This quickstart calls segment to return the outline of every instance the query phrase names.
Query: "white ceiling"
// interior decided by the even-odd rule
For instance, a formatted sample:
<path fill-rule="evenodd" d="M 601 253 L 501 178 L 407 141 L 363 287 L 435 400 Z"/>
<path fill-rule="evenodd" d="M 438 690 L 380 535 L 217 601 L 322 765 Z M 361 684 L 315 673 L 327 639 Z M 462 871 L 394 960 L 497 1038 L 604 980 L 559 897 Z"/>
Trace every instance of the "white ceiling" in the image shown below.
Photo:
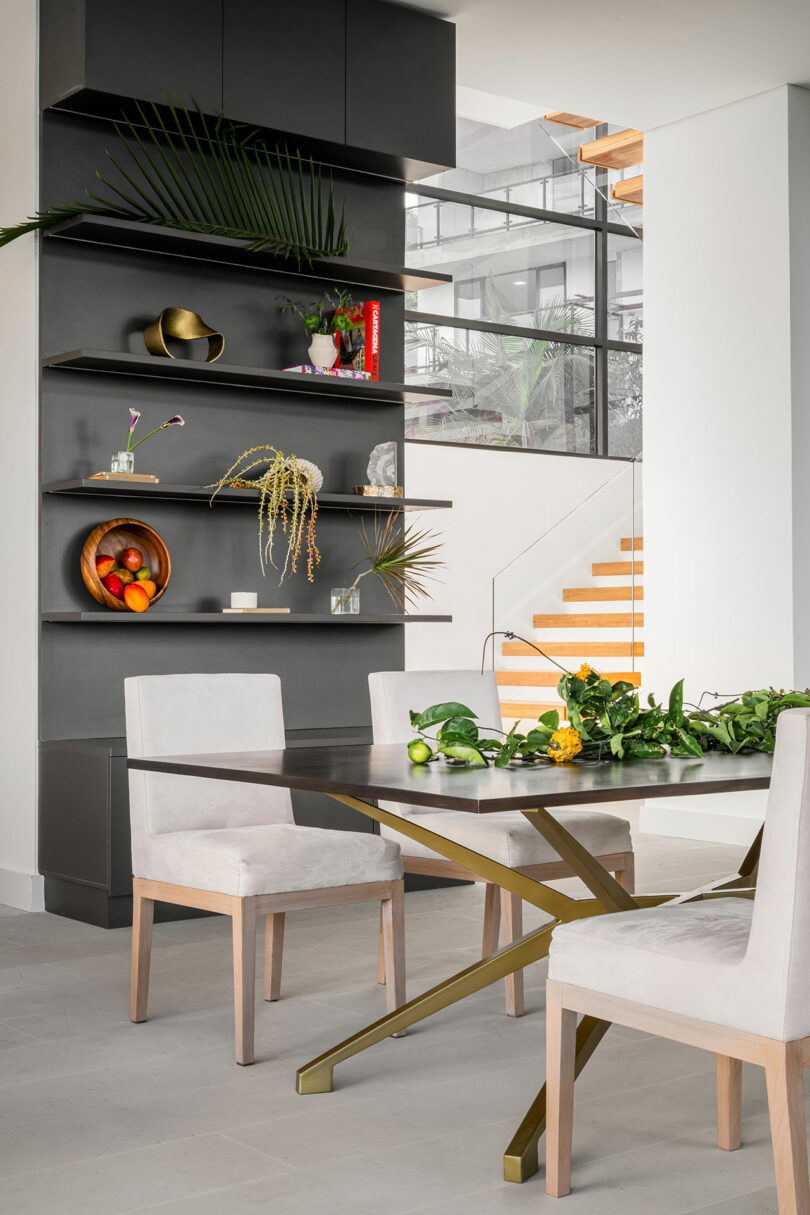
<path fill-rule="evenodd" d="M 631 0 L 472 0 L 409 0 L 407 4 L 453 20 L 457 27 L 458 84 L 527 103 L 647 129 L 716 107 L 788 82 L 810 88 L 810 0 Z"/>

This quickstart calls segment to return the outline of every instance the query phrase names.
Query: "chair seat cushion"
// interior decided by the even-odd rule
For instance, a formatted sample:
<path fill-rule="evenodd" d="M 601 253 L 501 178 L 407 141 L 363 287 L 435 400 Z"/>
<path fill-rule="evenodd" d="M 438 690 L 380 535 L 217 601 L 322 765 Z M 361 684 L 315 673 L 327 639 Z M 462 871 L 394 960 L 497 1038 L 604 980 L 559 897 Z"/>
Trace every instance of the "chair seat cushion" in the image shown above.
<path fill-rule="evenodd" d="M 449 811 L 435 811 L 414 816 L 414 823 L 513 868 L 517 868 L 559 861 L 558 853 L 519 811 L 478 815 Z M 630 852 L 632 848 L 629 822 L 616 816 L 584 808 L 553 810 L 553 815 L 593 856 Z M 387 827 L 381 827 L 383 837 L 398 839 L 403 855 L 435 858 L 436 854 L 432 849 L 409 839 Z"/>
<path fill-rule="evenodd" d="M 140 857 L 134 876 L 243 897 L 365 883 L 397 880 L 403 876 L 399 847 L 394 842 L 372 834 L 300 826 L 280 823 L 268 825 L 165 833 L 150 837 L 146 853 Z"/>
<path fill-rule="evenodd" d="M 560 925 L 553 932 L 549 958 L 549 979 L 640 1003 L 735 1026 L 732 1008 L 727 1007 L 729 994 L 747 950 L 753 913 L 753 900 L 733 897 L 596 916 Z M 754 1028 L 746 1021 L 735 1027 Z"/>

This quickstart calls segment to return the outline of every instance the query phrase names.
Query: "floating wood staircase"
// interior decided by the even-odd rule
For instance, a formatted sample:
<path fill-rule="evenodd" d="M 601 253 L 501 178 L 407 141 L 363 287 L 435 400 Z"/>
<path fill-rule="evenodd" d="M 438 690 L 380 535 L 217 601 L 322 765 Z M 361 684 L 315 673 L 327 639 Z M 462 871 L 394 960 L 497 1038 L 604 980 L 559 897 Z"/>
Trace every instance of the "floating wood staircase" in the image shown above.
<path fill-rule="evenodd" d="M 577 670 L 582 663 L 587 663 L 613 682 L 626 681 L 638 687 L 642 681 L 637 661 L 644 657 L 644 642 L 638 635 L 644 624 L 644 613 L 633 611 L 604 611 L 582 612 L 576 609 L 581 604 L 610 604 L 643 600 L 643 586 L 635 580 L 643 574 L 644 560 L 621 559 L 595 562 L 590 565 L 594 586 L 562 588 L 563 605 L 571 604 L 574 610 L 533 615 L 533 627 L 537 632 L 536 645 L 567 668 Z M 531 646 L 519 641 L 504 641 L 501 647 L 501 657 L 507 659 L 534 659 L 533 664 L 515 669 L 500 668 L 495 672 L 498 685 L 505 689 L 555 689 L 562 672 L 546 662 Z M 502 699 L 501 708 L 504 719 L 522 720 L 526 729 L 545 711 L 556 708 L 564 717 L 564 706 L 557 698 L 543 699 Z M 643 538 L 623 536 L 620 540 L 620 552 L 643 552 Z M 548 630 L 565 631 L 561 640 L 548 636 Z M 603 639 L 602 630 L 611 630 L 613 635 Z"/>
<path fill-rule="evenodd" d="M 616 170 L 623 170 L 643 162 L 643 132 L 630 128 L 625 130 L 584 143 L 578 149 L 578 163 Z M 637 175 L 612 184 L 611 198 L 618 202 L 643 206 L 643 175 Z M 563 111 L 552 111 L 543 116 L 547 120 L 573 129 L 586 130 L 601 124 L 595 120 Z"/>

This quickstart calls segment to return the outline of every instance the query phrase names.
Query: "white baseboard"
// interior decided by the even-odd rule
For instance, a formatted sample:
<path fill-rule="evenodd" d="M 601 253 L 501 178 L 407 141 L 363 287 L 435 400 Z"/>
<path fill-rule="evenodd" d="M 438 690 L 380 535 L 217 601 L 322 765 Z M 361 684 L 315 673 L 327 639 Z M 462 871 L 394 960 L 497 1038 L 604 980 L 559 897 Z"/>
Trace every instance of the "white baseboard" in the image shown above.
<path fill-rule="evenodd" d="M 0 904 L 31 912 L 44 911 L 44 880 L 41 875 L 0 868 Z"/>

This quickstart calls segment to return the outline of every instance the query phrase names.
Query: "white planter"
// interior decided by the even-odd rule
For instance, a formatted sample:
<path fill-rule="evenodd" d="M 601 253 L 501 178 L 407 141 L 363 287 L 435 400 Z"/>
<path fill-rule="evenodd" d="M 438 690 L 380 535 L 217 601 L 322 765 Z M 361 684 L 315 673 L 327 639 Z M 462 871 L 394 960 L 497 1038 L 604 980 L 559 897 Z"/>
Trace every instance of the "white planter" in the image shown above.
<path fill-rule="evenodd" d="M 338 351 L 334 336 L 329 334 L 314 334 L 311 339 L 309 350 L 309 358 L 313 365 L 327 368 L 331 368 L 337 359 Z"/>

